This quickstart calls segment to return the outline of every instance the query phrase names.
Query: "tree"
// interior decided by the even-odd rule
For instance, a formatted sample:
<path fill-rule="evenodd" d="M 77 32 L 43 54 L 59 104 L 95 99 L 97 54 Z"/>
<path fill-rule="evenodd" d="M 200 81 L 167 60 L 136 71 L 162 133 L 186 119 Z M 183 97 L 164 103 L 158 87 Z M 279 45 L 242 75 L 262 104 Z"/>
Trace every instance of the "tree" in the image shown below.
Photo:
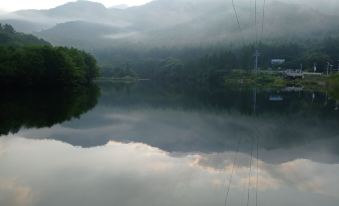
<path fill-rule="evenodd" d="M 65 87 L 70 87 L 84 85 L 89 83 L 98 76 L 99 69 L 94 58 L 90 55 L 82 51 L 75 49 L 70 49 L 62 47 L 40 46 L 32 46 L 30 47 L 0 47 L 0 84 L 6 84 L 9 86 L 45 86 L 56 87 L 60 86 Z"/>
<path fill-rule="evenodd" d="M 14 28 L 10 25 L 8 24 L 6 24 L 4 25 L 2 30 L 7 33 L 14 34 L 15 32 Z"/>

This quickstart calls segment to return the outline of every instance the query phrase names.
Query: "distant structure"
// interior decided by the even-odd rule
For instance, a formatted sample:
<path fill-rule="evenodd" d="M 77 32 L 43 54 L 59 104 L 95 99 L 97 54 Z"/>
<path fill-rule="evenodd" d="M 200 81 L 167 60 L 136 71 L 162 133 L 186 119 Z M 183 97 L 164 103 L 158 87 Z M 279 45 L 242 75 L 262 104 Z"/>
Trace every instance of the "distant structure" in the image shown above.
<path fill-rule="evenodd" d="M 304 72 L 301 70 L 296 70 L 288 69 L 284 71 L 283 74 L 284 78 L 289 79 L 303 79 L 304 77 Z"/>
<path fill-rule="evenodd" d="M 277 66 L 280 65 L 284 64 L 286 61 L 285 59 L 272 59 L 271 61 L 271 65 Z"/>

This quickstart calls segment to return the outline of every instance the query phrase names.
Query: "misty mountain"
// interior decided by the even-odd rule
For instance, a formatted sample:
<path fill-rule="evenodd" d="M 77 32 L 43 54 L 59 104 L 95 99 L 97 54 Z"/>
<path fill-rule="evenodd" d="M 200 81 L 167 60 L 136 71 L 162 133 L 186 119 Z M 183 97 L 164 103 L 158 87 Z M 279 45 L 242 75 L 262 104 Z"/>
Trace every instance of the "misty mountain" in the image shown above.
<path fill-rule="evenodd" d="M 35 32 L 39 32 L 43 30 L 49 29 L 59 24 L 69 22 L 80 21 L 84 21 L 94 23 L 104 23 L 109 24 L 113 26 L 117 25 L 122 24 L 114 15 L 114 13 L 118 13 L 121 9 L 108 9 L 103 5 L 99 3 L 88 1 L 77 1 L 75 2 L 71 2 L 51 9 L 45 10 L 22 10 L 18 11 L 8 14 L 0 16 L 1 21 L 8 23 L 14 26 L 18 31 L 31 33 Z"/>
<path fill-rule="evenodd" d="M 61 23 L 67 21 L 82 20 L 87 19 L 85 20 L 91 21 L 91 19 L 100 20 L 105 17 L 108 10 L 102 4 L 88 1 L 78 1 L 76 2 L 72 2 L 47 10 L 23 10 L 15 12 L 13 14 L 23 18 L 38 22 L 41 21 L 48 21 L 52 23 Z"/>
<path fill-rule="evenodd" d="M 29 21 L 21 19 L 17 19 L 13 18 L 14 19 L 0 19 L 1 22 L 4 23 L 9 24 L 14 26 L 16 30 L 25 33 L 32 33 L 46 29 L 50 28 L 51 26 L 50 24 L 46 24 L 37 22 Z"/>
<path fill-rule="evenodd" d="M 87 1 L 79 1 L 70 3 L 48 10 L 31 10 L 19 11 L 11 14 L 12 19 L 17 20 L 11 22 L 18 30 L 23 29 L 28 30 L 29 28 L 38 36 L 58 45 L 74 46 L 87 49 L 115 46 L 122 44 L 135 44 L 149 46 L 206 45 L 210 44 L 242 42 L 252 42 L 256 35 L 254 23 L 254 8 L 248 2 L 237 5 L 241 26 L 241 31 L 238 28 L 231 4 L 222 0 L 156 0 L 144 5 L 124 9 L 106 8 L 101 4 Z M 286 3 L 275 1 L 268 4 L 266 8 L 265 31 L 261 36 L 261 9 L 258 13 L 258 36 L 270 41 L 283 40 L 293 40 L 321 38 L 325 36 L 335 35 L 339 29 L 338 16 L 325 14 L 313 8 L 303 5 Z M 25 22 L 29 22 L 31 26 L 24 28 Z"/>
<path fill-rule="evenodd" d="M 37 33 L 41 38 L 48 39 L 56 45 L 73 46 L 73 47 L 90 49 L 91 48 L 97 48 L 110 47 L 118 42 L 113 42 L 115 35 L 118 39 L 124 32 L 129 33 L 128 29 L 123 29 L 118 27 L 114 27 L 110 25 L 101 24 L 82 21 L 74 21 L 58 24 L 50 29 Z"/>

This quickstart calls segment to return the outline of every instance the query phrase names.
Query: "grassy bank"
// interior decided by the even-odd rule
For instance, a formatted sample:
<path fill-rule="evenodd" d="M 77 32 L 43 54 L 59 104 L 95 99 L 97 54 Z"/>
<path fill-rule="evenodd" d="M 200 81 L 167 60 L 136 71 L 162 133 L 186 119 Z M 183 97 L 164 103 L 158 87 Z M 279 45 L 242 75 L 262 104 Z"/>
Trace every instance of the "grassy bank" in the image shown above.
<path fill-rule="evenodd" d="M 281 88 L 292 85 L 297 86 L 304 87 L 305 89 L 322 90 L 326 89 L 332 85 L 337 82 L 339 86 L 339 75 L 334 75 L 328 76 L 322 75 L 318 76 L 312 75 L 305 75 L 304 79 L 300 79 L 290 80 L 284 78 L 282 74 L 278 73 L 268 72 L 261 72 L 257 74 L 251 72 L 247 72 L 236 70 L 225 76 L 224 79 L 226 85 L 234 85 L 232 86 L 240 85 L 244 87 L 250 87 L 255 86 L 259 88 Z"/>

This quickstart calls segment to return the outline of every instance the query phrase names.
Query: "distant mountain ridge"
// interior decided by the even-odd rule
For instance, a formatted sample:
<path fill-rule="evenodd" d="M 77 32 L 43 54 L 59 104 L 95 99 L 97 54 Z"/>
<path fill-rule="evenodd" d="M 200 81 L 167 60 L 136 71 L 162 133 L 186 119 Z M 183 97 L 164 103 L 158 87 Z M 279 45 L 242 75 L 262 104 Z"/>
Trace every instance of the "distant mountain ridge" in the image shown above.
<path fill-rule="evenodd" d="M 106 47 L 124 44 L 138 44 L 152 46 L 173 46 L 214 44 L 219 42 L 230 43 L 243 41 L 252 42 L 255 35 L 255 29 L 253 23 L 253 12 L 250 5 L 243 4 L 237 5 L 242 31 L 238 30 L 232 7 L 229 2 L 221 0 L 156 0 L 142 6 L 130 7 L 124 9 L 108 8 L 99 3 L 87 1 L 72 2 L 49 10 L 27 10 L 14 12 L 3 21 L 13 24 L 17 30 L 31 32 L 50 41 L 55 45 L 76 46 L 81 48 Z M 336 35 L 339 30 L 338 16 L 328 15 L 306 6 L 275 1 L 268 4 L 266 8 L 265 31 L 262 37 L 267 40 L 292 40 L 320 38 L 325 36 Z"/>

